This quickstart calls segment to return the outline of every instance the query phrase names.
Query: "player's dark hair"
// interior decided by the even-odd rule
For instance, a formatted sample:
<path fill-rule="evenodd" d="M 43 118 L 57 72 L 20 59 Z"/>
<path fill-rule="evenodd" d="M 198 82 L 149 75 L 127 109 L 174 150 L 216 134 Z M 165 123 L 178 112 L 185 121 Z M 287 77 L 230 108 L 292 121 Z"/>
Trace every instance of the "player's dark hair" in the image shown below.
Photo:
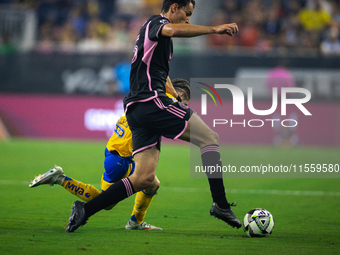
<path fill-rule="evenodd" d="M 167 13 L 169 10 L 171 5 L 175 3 L 177 3 L 179 7 L 179 8 L 183 8 L 181 7 L 186 6 L 190 4 L 191 3 L 192 3 L 194 8 L 195 8 L 195 0 L 163 0 L 163 4 L 162 7 L 161 12 Z"/>
<path fill-rule="evenodd" d="M 187 80 L 179 78 L 175 78 L 177 79 L 173 79 L 172 82 L 174 89 L 178 92 L 183 92 L 184 94 L 184 98 L 182 99 L 190 101 L 191 97 L 191 88 L 190 84 Z"/>

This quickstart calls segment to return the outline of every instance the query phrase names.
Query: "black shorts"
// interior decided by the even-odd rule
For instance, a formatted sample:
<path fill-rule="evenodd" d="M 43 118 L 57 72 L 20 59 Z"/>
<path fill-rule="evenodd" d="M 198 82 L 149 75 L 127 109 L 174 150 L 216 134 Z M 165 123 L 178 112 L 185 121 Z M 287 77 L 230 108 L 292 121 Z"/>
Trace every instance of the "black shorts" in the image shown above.
<path fill-rule="evenodd" d="M 161 136 L 172 139 L 176 139 L 182 135 L 186 129 L 188 121 L 194 111 L 182 103 L 180 102 L 174 102 L 168 96 L 160 96 L 145 102 L 137 102 L 129 105 L 126 114 L 127 120 L 132 133 L 133 145 L 133 155 L 148 148 L 155 146 L 160 150 Z"/>

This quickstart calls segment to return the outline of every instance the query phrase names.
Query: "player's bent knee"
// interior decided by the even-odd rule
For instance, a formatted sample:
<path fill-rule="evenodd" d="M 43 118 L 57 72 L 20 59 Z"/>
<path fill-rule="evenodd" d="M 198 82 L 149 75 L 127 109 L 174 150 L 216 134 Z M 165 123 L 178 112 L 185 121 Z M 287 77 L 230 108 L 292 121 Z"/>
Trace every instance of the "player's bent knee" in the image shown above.
<path fill-rule="evenodd" d="M 146 176 L 140 176 L 136 178 L 133 178 L 133 176 L 130 177 L 130 180 L 132 184 L 135 191 L 136 192 L 143 190 L 149 189 L 153 184 L 154 183 L 155 175 L 148 175 Z"/>
<path fill-rule="evenodd" d="M 142 184 L 145 188 L 143 189 L 146 189 L 152 187 L 152 186 L 154 182 L 154 177 L 150 176 L 146 177 L 142 182 Z"/>
<path fill-rule="evenodd" d="M 158 177 L 156 177 L 151 186 L 143 191 L 145 191 L 145 193 L 150 194 L 156 194 L 158 189 L 159 189 L 160 185 L 160 181 L 156 178 Z"/>
<path fill-rule="evenodd" d="M 212 139 L 214 144 L 219 144 L 219 137 L 218 132 L 217 134 L 214 130 L 212 136 L 214 137 Z"/>
<path fill-rule="evenodd" d="M 219 143 L 219 136 L 215 131 L 211 130 L 210 131 L 207 135 L 206 133 L 206 136 L 202 139 L 204 139 L 203 143 L 204 145 L 202 147 L 209 145 L 216 144 L 218 145 Z"/>

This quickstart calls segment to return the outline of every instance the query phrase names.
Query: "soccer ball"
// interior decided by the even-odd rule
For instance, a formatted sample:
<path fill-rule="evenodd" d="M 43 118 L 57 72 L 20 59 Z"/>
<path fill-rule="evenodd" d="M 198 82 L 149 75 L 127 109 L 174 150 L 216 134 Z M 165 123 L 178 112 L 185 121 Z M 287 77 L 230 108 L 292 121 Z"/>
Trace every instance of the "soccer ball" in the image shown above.
<path fill-rule="evenodd" d="M 265 209 L 261 208 L 254 208 L 256 209 L 251 210 L 247 213 L 246 214 L 243 221 L 243 228 L 245 233 L 250 237 L 267 237 L 267 236 L 271 235 L 272 231 L 274 228 L 274 219 L 271 213 Z"/>

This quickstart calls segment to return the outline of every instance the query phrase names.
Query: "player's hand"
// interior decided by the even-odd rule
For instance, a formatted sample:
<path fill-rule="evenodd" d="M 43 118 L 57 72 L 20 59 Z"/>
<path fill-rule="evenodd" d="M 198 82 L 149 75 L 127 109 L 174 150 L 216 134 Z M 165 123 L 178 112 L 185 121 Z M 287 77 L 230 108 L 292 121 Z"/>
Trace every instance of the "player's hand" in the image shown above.
<path fill-rule="evenodd" d="M 232 36 L 239 33 L 239 29 L 236 23 L 232 23 L 230 24 L 226 24 L 220 25 L 215 27 L 215 33 L 220 34 L 226 34 L 230 36 Z"/>

